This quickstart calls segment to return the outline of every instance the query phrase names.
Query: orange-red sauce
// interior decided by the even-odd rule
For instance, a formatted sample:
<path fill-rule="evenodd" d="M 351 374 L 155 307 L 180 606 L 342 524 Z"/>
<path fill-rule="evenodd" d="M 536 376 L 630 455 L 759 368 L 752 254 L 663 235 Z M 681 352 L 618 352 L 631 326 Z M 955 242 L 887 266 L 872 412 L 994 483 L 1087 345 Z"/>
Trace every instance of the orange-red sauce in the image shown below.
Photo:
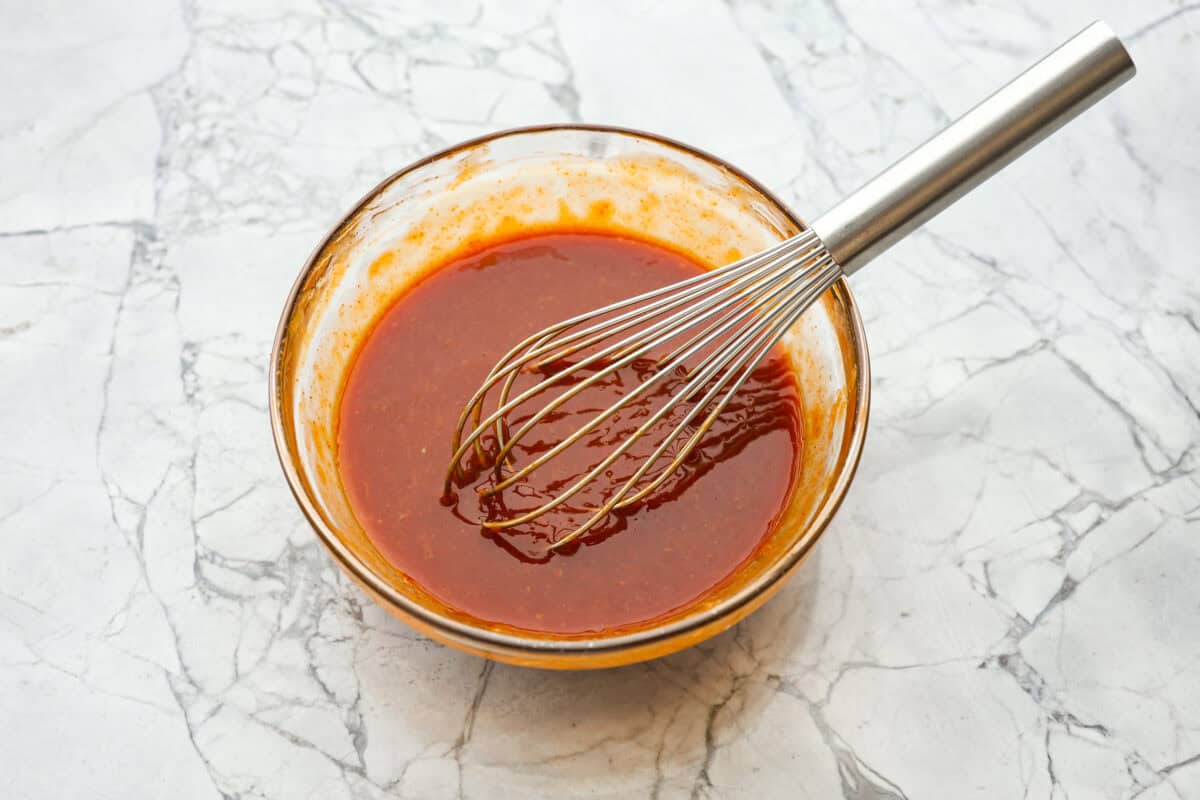
<path fill-rule="evenodd" d="M 801 418 L 797 388 L 783 354 L 776 350 L 757 368 L 683 468 L 641 504 L 609 518 L 575 542 L 553 553 L 546 546 L 568 534 L 622 477 L 629 477 L 678 417 L 671 418 L 612 467 L 613 476 L 598 480 L 565 506 L 514 530 L 488 532 L 477 520 L 500 519 L 537 506 L 596 463 L 679 387 L 685 374 L 675 375 L 523 483 L 487 499 L 475 490 L 494 481 L 491 471 L 477 467 L 456 481 L 453 504 L 442 503 L 442 485 L 450 455 L 450 441 L 463 405 L 502 355 L 524 337 L 563 318 L 695 275 L 701 267 L 681 254 L 642 241 L 595 233 L 548 233 L 497 243 L 444 264 L 410 289 L 380 318 L 361 346 L 342 393 L 338 439 L 340 470 L 352 507 L 373 543 L 391 563 L 449 606 L 482 620 L 545 633 L 572 634 L 613 630 L 656 619 L 699 599 L 736 571 L 770 533 L 789 496 L 800 454 Z M 562 414 L 539 425 L 515 451 L 517 465 L 524 464 L 651 374 L 651 361 L 638 361 L 564 406 Z M 540 375 L 523 375 L 517 387 L 533 385 Z"/>

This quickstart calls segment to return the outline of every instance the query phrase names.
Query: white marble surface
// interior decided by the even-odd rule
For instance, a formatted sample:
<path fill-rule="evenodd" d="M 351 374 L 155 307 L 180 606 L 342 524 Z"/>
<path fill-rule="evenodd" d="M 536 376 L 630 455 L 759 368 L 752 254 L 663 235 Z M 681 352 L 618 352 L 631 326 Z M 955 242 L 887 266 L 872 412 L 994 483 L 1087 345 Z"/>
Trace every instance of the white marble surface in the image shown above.
<path fill-rule="evenodd" d="M 42 3 L 0 2 L 0 624 L 0 790 L 5 798 L 681 798 L 1200 798 L 1200 92 L 1200 6 L 1168 2 L 963 3 L 946 0 L 682 3 L 238 0 Z M 1126 33 L 1142 74 L 1130 85 L 855 279 L 875 359 L 874 405 L 865 459 L 845 505 L 800 576 L 751 620 L 704 646 L 655 663 L 593 674 L 552 674 L 491 665 L 431 643 L 383 615 L 337 573 L 296 510 L 274 459 L 265 408 L 265 364 L 280 303 L 310 247 L 356 196 L 389 172 L 445 144 L 499 127 L 564 119 L 619 123 L 660 131 L 727 155 L 812 215 L 1095 16 Z"/>

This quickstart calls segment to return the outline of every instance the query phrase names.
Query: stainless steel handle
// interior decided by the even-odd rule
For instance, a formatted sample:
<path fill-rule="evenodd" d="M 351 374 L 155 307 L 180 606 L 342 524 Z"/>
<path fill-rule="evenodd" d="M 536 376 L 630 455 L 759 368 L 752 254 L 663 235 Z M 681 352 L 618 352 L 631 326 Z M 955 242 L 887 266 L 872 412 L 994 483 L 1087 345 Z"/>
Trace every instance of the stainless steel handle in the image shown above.
<path fill-rule="evenodd" d="M 1103 22 L 1095 22 L 815 220 L 811 225 L 846 274 L 851 274 L 1133 76 L 1137 68 L 1117 36 Z"/>

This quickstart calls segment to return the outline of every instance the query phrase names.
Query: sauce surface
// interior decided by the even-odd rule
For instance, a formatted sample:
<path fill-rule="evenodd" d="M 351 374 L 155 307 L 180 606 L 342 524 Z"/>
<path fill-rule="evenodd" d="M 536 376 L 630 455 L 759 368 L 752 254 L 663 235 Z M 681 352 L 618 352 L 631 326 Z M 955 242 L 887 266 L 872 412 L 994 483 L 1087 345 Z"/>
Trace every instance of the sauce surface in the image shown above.
<path fill-rule="evenodd" d="M 546 546 L 571 532 L 623 477 L 628 478 L 680 418 L 669 416 L 603 476 L 565 505 L 521 527 L 492 532 L 479 526 L 479 519 L 501 519 L 537 507 L 595 464 L 681 386 L 687 374 L 674 374 L 525 481 L 489 498 L 475 491 L 494 482 L 492 470 L 472 468 L 456 481 L 453 503 L 442 502 L 442 487 L 459 412 L 499 358 L 516 342 L 558 320 L 695 275 L 702 268 L 682 254 L 642 241 L 597 233 L 546 233 L 498 243 L 446 263 L 403 294 L 366 335 L 343 389 L 338 436 L 339 469 L 352 507 L 372 542 L 393 565 L 448 605 L 481 620 L 544 633 L 569 634 L 610 631 L 662 617 L 702 597 L 735 572 L 771 532 L 789 497 L 800 454 L 802 426 L 798 391 L 783 354 L 777 349 L 757 368 L 681 469 L 640 504 L 610 517 L 575 542 L 552 553 Z M 526 463 L 644 380 L 652 371 L 652 361 L 640 359 L 582 394 L 536 428 L 514 451 L 517 466 Z M 518 423 L 547 401 L 546 395 L 509 419 Z M 543 377 L 535 374 L 520 376 L 517 391 Z M 490 432 L 484 444 L 495 451 Z"/>

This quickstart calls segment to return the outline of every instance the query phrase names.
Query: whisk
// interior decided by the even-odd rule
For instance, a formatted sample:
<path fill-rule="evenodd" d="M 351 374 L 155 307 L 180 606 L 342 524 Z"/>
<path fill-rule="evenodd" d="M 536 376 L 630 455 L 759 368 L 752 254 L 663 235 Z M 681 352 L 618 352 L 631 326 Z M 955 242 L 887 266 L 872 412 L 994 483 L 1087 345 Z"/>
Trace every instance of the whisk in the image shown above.
<path fill-rule="evenodd" d="M 597 506 L 586 509 L 586 521 L 548 546 L 554 551 L 579 538 L 613 511 L 629 507 L 650 495 L 682 465 L 760 361 L 822 294 L 1131 77 L 1136 69 L 1124 46 L 1106 25 L 1097 21 L 821 216 L 807 230 L 768 249 L 702 275 L 567 319 L 529 336 L 503 356 L 464 407 L 452 443 L 453 454 L 444 485 L 447 496 L 472 449 L 478 463 L 495 469 L 495 481 L 481 492 L 494 495 L 523 480 L 664 380 L 686 369 L 681 387 L 597 464 L 536 509 L 481 525 L 497 530 L 519 526 L 562 505 L 600 477 L 640 439 L 685 404 L 691 404 L 674 428 L 639 466 Z M 518 467 L 513 460 L 514 446 L 567 402 L 620 369 L 647 357 L 657 358 L 657 368 L 647 378 L 572 433 Z M 514 410 L 556 386 L 564 390 L 528 417 L 509 419 Z M 563 365 L 529 388 L 513 394 L 517 376 Z M 484 417 L 485 398 L 496 390 L 496 409 Z M 494 431 L 495 445 L 485 451 L 482 440 L 488 430 Z"/>

